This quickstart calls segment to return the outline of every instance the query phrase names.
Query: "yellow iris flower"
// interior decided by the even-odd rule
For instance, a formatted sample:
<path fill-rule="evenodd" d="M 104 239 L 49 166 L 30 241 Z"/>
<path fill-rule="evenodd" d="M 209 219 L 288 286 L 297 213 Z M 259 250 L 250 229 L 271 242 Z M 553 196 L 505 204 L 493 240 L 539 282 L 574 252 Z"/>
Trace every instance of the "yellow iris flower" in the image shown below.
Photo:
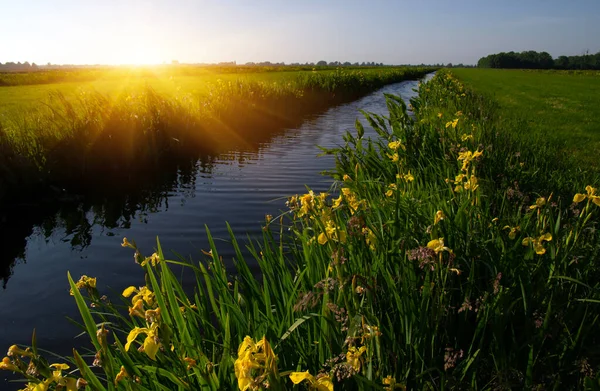
<path fill-rule="evenodd" d="M 121 366 L 120 370 L 116 377 L 115 378 L 115 385 L 126 378 L 130 377 L 129 376 L 124 366 Z"/>
<path fill-rule="evenodd" d="M 156 266 L 161 260 L 158 254 L 157 253 L 153 253 L 150 257 L 146 257 L 144 261 L 142 261 L 141 265 L 142 267 L 148 264 L 149 262 L 153 267 L 157 267 Z"/>
<path fill-rule="evenodd" d="M 600 196 L 596 195 L 596 192 L 598 190 L 588 185 L 587 187 L 586 185 L 586 192 L 587 194 L 578 193 L 574 196 L 573 201 L 575 203 L 579 203 L 586 199 L 586 198 L 591 201 L 598 206 L 600 206 Z"/>
<path fill-rule="evenodd" d="M 546 250 L 543 246 L 543 242 L 546 241 L 550 241 L 552 240 L 552 236 L 550 233 L 546 233 L 537 238 L 528 237 L 523 239 L 522 243 L 524 247 L 525 246 L 533 245 L 534 251 L 535 249 L 536 254 L 541 255 L 545 254 Z"/>
<path fill-rule="evenodd" d="M 77 289 L 81 289 L 85 288 L 88 289 L 92 289 L 96 288 L 97 282 L 96 278 L 89 277 L 85 275 L 83 275 L 75 284 Z M 73 296 L 74 294 L 72 290 L 70 290 L 70 295 Z"/>
<path fill-rule="evenodd" d="M 541 209 L 546 203 L 546 198 L 542 197 L 540 197 L 536 199 L 536 203 L 535 204 L 530 206 L 529 209 L 532 210 L 537 209 Z"/>
<path fill-rule="evenodd" d="M 405 146 L 399 140 L 397 141 L 393 141 L 389 143 L 388 142 L 388 147 L 392 150 L 396 151 L 400 148 L 404 150 L 405 148 Z"/>
<path fill-rule="evenodd" d="M 458 123 L 459 119 L 458 118 L 452 121 L 448 121 L 445 126 L 446 128 L 453 127 L 451 128 L 455 129 Z"/>
<path fill-rule="evenodd" d="M 466 152 L 460 152 L 458 158 L 459 161 L 463 161 L 463 164 L 461 170 L 466 171 L 470 163 L 475 159 L 482 155 L 484 153 L 481 151 L 477 151 L 473 152 L 469 151 L 464 151 Z"/>
<path fill-rule="evenodd" d="M 132 330 L 130 332 L 127 338 L 127 342 L 125 346 L 125 350 L 128 351 L 131 345 L 136 339 L 138 335 L 142 334 L 146 335 L 143 345 L 143 349 L 150 359 L 154 360 L 156 359 L 156 355 L 159 349 L 158 330 L 158 323 L 153 323 L 150 328 L 144 328 L 136 327 Z"/>
<path fill-rule="evenodd" d="M 442 238 L 437 238 L 439 239 L 434 239 L 428 242 L 427 247 L 428 248 L 432 250 L 437 254 L 443 251 L 452 252 L 449 248 L 444 245 L 444 239 Z"/>
<path fill-rule="evenodd" d="M 358 349 L 353 346 L 348 349 L 348 351 L 346 354 L 346 359 L 348 364 L 353 367 L 356 372 L 360 371 L 363 359 L 361 356 L 366 352 L 366 347 L 362 346 Z"/>
<path fill-rule="evenodd" d="M 520 226 L 512 227 L 511 227 L 507 225 L 502 229 L 507 229 L 509 230 L 509 234 L 508 235 L 511 240 L 514 240 L 516 236 L 516 235 L 520 230 Z"/>
<path fill-rule="evenodd" d="M 387 197 L 391 197 L 397 189 L 397 188 L 396 184 L 390 184 L 388 187 L 388 189 L 385 194 Z"/>
<path fill-rule="evenodd" d="M 246 336 L 238 348 L 238 357 L 234 363 L 235 374 L 238 381 L 238 386 L 241 391 L 245 391 L 250 388 L 254 380 L 252 372 L 255 370 L 260 370 L 277 375 L 276 357 L 268 341 L 264 337 L 256 343 L 251 337 Z"/>
<path fill-rule="evenodd" d="M 0 370 L 5 370 L 15 372 L 19 371 L 19 368 L 15 365 L 12 362 L 9 357 L 4 357 L 0 363 Z"/>
<path fill-rule="evenodd" d="M 434 220 L 434 225 L 438 224 L 438 223 L 446 217 L 442 210 L 438 210 L 435 215 Z"/>
<path fill-rule="evenodd" d="M 329 376 L 323 376 L 316 378 L 309 373 L 309 370 L 304 372 L 293 372 L 289 375 L 290 379 L 294 384 L 298 384 L 304 381 L 308 381 L 309 385 L 309 389 L 313 390 L 322 391 L 334 391 L 333 384 Z"/>

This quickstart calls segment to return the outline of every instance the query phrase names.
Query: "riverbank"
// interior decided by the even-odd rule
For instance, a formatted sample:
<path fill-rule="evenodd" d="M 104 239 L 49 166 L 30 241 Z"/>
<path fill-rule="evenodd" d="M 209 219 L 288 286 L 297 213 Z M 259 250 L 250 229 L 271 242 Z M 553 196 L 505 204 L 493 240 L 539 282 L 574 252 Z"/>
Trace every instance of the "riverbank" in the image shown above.
<path fill-rule="evenodd" d="M 263 139 L 276 130 L 299 124 L 304 115 L 317 112 L 333 105 L 349 101 L 388 84 L 420 77 L 432 70 L 423 68 L 384 68 L 378 69 L 325 71 L 321 72 L 290 72 L 271 84 L 249 78 L 224 82 L 216 77 L 203 94 L 197 96 L 191 93 L 161 94 L 150 86 L 138 83 L 131 89 L 122 91 L 115 96 L 82 91 L 74 98 L 57 92 L 50 96 L 50 103 L 33 110 L 15 111 L 0 118 L 0 201 L 4 205 L 36 198 L 36 194 L 53 194 L 52 189 L 78 194 L 101 191 L 108 188 L 125 187 L 150 180 L 164 166 L 175 166 L 197 158 L 201 154 L 213 154 L 227 149 L 228 145 Z"/>
<path fill-rule="evenodd" d="M 418 120 L 412 121 L 400 100 L 388 96 L 389 120 L 370 114 L 367 119 L 379 136 L 367 139 L 361 124 L 345 136 L 343 145 L 328 151 L 336 156 L 335 191 L 331 194 L 309 192 L 289 198 L 287 213 L 265 219 L 263 239 L 250 245 L 251 256 L 244 257 L 233 234 L 229 243 L 214 242 L 209 232 L 210 249 L 201 263 L 166 260 L 159 243 L 154 253 L 140 248 L 131 240 L 123 240 L 123 246 L 133 253 L 146 281 L 146 287 L 121 287 L 123 306 L 129 307 L 129 316 L 123 317 L 117 307 L 104 300 L 95 280 L 77 277 L 70 284 L 90 339 L 102 363 L 103 381 L 88 368 L 93 358 L 76 358 L 71 362 L 88 383 L 101 390 L 111 385 L 197 389 L 243 389 L 247 386 L 280 390 L 292 388 L 292 383 L 306 383 L 316 389 L 370 389 L 507 388 L 532 389 L 558 386 L 564 389 L 580 389 L 592 383 L 600 369 L 597 307 L 600 295 L 595 256 L 600 249 L 599 221 L 600 201 L 597 190 L 583 183 L 568 182 L 577 188 L 569 192 L 560 176 L 550 176 L 537 187 L 532 181 L 522 185 L 522 179 L 548 167 L 538 157 L 540 151 L 498 132 L 493 103 L 468 89 L 447 72 L 440 72 L 430 83 L 420 86 L 420 97 L 412 101 Z M 197 289 L 188 297 L 171 268 L 182 266 L 195 275 Z M 220 256 L 222 247 L 234 248 L 234 273 Z M 68 381 L 66 373 L 60 373 L 47 382 Z M 78 289 L 93 303 L 91 311 Z M 259 275 L 249 268 L 250 263 L 259 265 Z M 6 365 L 20 365 L 13 356 Z"/>

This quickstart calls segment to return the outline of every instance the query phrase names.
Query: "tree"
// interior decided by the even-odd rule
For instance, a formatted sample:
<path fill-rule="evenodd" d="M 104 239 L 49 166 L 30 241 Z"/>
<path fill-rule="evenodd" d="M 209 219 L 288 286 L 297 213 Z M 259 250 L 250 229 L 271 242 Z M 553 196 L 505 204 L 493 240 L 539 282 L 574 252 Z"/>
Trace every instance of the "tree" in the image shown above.
<path fill-rule="evenodd" d="M 323 60 L 319 61 L 315 64 L 318 66 L 327 66 L 327 62 Z"/>

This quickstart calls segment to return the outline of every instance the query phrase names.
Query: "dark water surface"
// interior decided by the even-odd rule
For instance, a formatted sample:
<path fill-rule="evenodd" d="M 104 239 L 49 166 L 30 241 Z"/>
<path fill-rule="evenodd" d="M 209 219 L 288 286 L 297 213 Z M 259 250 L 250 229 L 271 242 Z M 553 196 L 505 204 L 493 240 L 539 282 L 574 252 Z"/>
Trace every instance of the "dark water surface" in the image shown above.
<path fill-rule="evenodd" d="M 351 103 L 335 107 L 307 119 L 300 127 L 283 131 L 266 142 L 252 145 L 239 145 L 231 152 L 200 160 L 165 179 L 162 184 L 139 194 L 117 196 L 101 202 L 84 202 L 74 198 L 55 210 L 32 206 L 19 211 L 19 216 L 1 216 L 5 224 L 0 262 L 0 278 L 4 285 L 0 290 L 0 359 L 11 344 L 30 344 L 32 329 L 36 329 L 39 347 L 64 354 L 71 354 L 71 348 L 82 343 L 74 338 L 80 331 L 66 320 L 67 315 L 79 320 L 75 302 L 68 292 L 67 271 L 77 280 L 82 274 L 97 277 L 99 292 L 114 296 L 128 285 L 143 285 L 143 271 L 134 263 L 132 250 L 120 247 L 123 236 L 135 240 L 145 255 L 151 254 L 156 246 L 156 236 L 160 237 L 165 256 L 172 259 L 176 252 L 188 258 L 199 258 L 202 249 L 208 249 L 204 224 L 208 225 L 215 239 L 228 239 L 225 221 L 229 222 L 239 237 L 258 236 L 266 214 L 278 215 L 284 209 L 286 196 L 306 191 L 305 184 L 317 191 L 325 191 L 331 186 L 331 178 L 319 174 L 334 167 L 333 156 L 316 157 L 321 152 L 316 146 L 333 147 L 342 143 L 342 134 L 353 128 L 355 119 L 362 118 L 359 109 L 386 115 L 384 93 L 397 94 L 407 100 L 415 95 L 416 80 L 391 85 Z M 234 257 L 227 243 L 216 243 L 225 261 Z M 0 389 L 12 387 L 0 380 Z"/>

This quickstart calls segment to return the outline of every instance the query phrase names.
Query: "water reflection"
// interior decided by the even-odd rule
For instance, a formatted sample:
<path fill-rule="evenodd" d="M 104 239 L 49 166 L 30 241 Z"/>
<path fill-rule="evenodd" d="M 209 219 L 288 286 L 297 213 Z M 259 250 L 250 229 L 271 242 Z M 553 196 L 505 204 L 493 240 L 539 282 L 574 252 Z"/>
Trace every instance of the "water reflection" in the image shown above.
<path fill-rule="evenodd" d="M 176 162 L 160 171 L 143 176 L 132 182 L 114 187 L 107 186 L 101 190 L 85 196 L 64 193 L 59 189 L 54 189 L 53 200 L 12 205 L 0 212 L 0 234 L 5 244 L 0 257 L 0 279 L 4 290 L 18 263 L 27 263 L 26 250 L 31 237 L 42 238 L 47 244 L 53 241 L 68 243 L 73 251 L 81 252 L 91 245 L 94 237 L 100 235 L 113 236 L 112 229 L 129 229 L 133 221 L 147 223 L 150 215 L 159 212 L 168 210 L 173 195 L 177 194 L 182 205 L 189 199 L 195 197 L 198 182 L 212 177 L 215 166 L 234 165 L 241 167 L 259 156 L 262 150 L 269 147 L 270 141 L 281 136 L 281 132 L 255 133 L 252 141 L 244 144 L 245 149 L 234 152 L 225 152 L 241 147 L 236 145 L 220 145 L 221 150 Z M 95 232 L 95 228 L 100 228 L 100 232 Z M 264 137 L 255 137 L 258 133 Z"/>

